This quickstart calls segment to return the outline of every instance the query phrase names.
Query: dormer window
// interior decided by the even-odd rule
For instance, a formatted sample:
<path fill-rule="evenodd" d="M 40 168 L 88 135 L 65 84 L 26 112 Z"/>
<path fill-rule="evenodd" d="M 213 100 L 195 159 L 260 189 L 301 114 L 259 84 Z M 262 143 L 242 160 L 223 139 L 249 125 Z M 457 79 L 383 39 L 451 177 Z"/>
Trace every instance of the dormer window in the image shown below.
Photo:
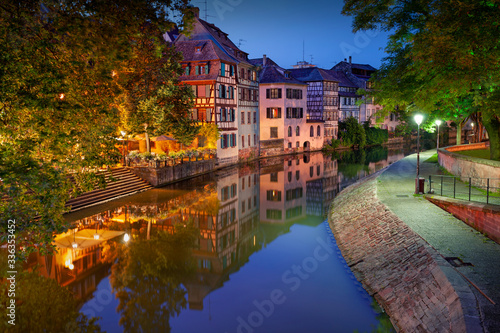
<path fill-rule="evenodd" d="M 201 53 L 201 46 L 196 46 L 195 49 L 195 53 Z"/>
<path fill-rule="evenodd" d="M 288 72 L 284 72 L 284 74 L 286 78 L 290 78 L 290 73 Z"/>

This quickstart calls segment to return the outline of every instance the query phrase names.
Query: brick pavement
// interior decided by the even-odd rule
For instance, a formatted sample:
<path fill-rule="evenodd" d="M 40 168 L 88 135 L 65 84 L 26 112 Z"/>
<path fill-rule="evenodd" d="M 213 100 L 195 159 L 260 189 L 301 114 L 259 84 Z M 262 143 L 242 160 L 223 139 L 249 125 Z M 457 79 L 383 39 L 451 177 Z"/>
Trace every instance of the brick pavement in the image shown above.
<path fill-rule="evenodd" d="M 345 259 L 355 275 L 369 293 L 374 296 L 390 317 L 397 331 L 413 332 L 481 332 L 475 298 L 468 286 L 442 257 L 377 198 L 377 173 L 345 189 L 334 201 L 331 207 L 329 222 Z"/>

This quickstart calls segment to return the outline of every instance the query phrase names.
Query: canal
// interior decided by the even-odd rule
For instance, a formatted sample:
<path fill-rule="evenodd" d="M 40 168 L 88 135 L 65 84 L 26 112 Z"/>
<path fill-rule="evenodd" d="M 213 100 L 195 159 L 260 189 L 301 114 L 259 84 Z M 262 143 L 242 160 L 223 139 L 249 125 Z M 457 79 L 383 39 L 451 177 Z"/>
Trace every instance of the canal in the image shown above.
<path fill-rule="evenodd" d="M 57 254 L 50 256 L 31 256 L 26 267 L 69 288 L 79 300 L 78 311 L 90 318 L 94 317 L 101 330 L 108 332 L 269 332 L 368 332 L 391 330 L 389 319 L 356 280 L 342 257 L 326 220 L 329 205 L 341 189 L 405 156 L 402 150 L 377 147 L 372 149 L 331 155 L 315 153 L 267 159 L 251 164 L 220 170 L 211 174 L 124 198 L 67 215 L 67 220 L 74 225 L 68 232 L 56 237 Z"/>

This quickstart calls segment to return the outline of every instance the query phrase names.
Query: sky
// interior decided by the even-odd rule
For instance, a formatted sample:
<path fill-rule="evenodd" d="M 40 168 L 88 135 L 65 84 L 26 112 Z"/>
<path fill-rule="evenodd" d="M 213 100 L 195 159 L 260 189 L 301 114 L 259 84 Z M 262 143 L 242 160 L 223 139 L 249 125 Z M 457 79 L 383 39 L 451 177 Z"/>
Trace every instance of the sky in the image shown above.
<path fill-rule="evenodd" d="M 343 0 L 205 0 L 192 0 L 190 4 L 200 8 L 200 18 L 205 19 L 214 24 L 227 33 L 229 38 L 252 58 L 260 58 L 264 53 L 282 67 L 288 68 L 300 61 L 304 60 L 319 67 L 329 69 L 339 62 L 351 56 L 354 63 L 369 64 L 376 68 L 380 67 L 382 59 L 386 56 L 383 50 L 387 40 L 387 34 L 379 31 L 357 32 L 355 35 L 352 31 L 352 18 L 341 14 Z"/>

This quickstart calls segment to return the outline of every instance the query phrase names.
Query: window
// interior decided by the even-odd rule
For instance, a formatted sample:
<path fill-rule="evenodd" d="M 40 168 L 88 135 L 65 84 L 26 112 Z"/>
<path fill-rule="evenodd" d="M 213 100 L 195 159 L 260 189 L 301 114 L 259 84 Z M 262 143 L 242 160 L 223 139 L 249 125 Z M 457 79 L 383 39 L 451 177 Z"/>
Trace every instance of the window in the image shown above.
<path fill-rule="evenodd" d="M 321 130 L 319 124 L 317 127 L 317 136 L 320 136 L 321 134 Z"/>
<path fill-rule="evenodd" d="M 298 140 L 296 143 L 296 148 L 300 148 L 300 143 Z"/>
<path fill-rule="evenodd" d="M 290 125 L 288 128 L 288 137 L 291 137 L 292 135 L 292 128 Z"/>
<path fill-rule="evenodd" d="M 241 113 L 241 124 L 245 124 L 245 119 L 244 114 L 245 114 L 243 110 Z"/>
<path fill-rule="evenodd" d="M 244 134 L 243 136 L 242 134 L 242 146 L 244 149 L 245 145 Z"/>
<path fill-rule="evenodd" d="M 245 178 L 242 178 L 242 186 L 241 190 L 244 190 L 245 188 Z"/>
<path fill-rule="evenodd" d="M 310 137 L 313 137 L 314 135 L 314 130 L 313 126 L 310 126 Z"/>
<path fill-rule="evenodd" d="M 257 137 L 255 133 L 254 136 L 254 145 L 257 145 Z"/>
<path fill-rule="evenodd" d="M 221 148 L 227 148 L 228 146 L 228 136 L 227 134 L 223 134 L 221 137 Z"/>
<path fill-rule="evenodd" d="M 266 115 L 268 119 L 281 118 L 281 108 L 267 108 L 267 110 Z"/>
<path fill-rule="evenodd" d="M 270 137 L 273 138 L 278 138 L 278 127 L 271 127 L 270 130 Z"/>
<path fill-rule="evenodd" d="M 297 187 L 299 188 L 291 189 L 286 191 L 286 201 L 290 201 L 295 199 L 302 198 L 303 196 L 303 188 L 301 187 Z M 290 177 L 288 178 L 291 178 L 291 174 L 290 172 Z"/>
<path fill-rule="evenodd" d="M 291 149 L 292 147 L 292 143 L 290 142 L 288 142 L 288 148 Z"/>
<path fill-rule="evenodd" d="M 248 119 L 247 123 L 250 124 L 251 124 L 251 112 L 249 111 L 247 115 L 247 121 Z"/>
<path fill-rule="evenodd" d="M 242 201 L 242 213 L 246 212 L 245 211 L 245 201 Z"/>
<path fill-rule="evenodd" d="M 320 177 L 321 168 L 319 164 L 317 167 L 317 171 L 316 169 L 317 173 L 316 171 L 318 177 L 319 175 Z"/>
<path fill-rule="evenodd" d="M 266 98 L 269 99 L 281 99 L 282 97 L 282 92 L 281 94 L 282 89 L 280 88 L 273 88 L 269 89 L 266 89 Z"/>
<path fill-rule="evenodd" d="M 267 201 L 281 202 L 281 191 L 273 190 L 268 190 L 267 193 Z"/>
<path fill-rule="evenodd" d="M 288 172 L 288 182 L 291 182 L 292 178 L 292 172 L 290 172 L 292 171 Z"/>
<path fill-rule="evenodd" d="M 287 88 L 286 91 L 286 98 L 289 99 L 302 99 L 302 90 L 300 89 L 293 89 Z"/>
<path fill-rule="evenodd" d="M 286 218 L 288 219 L 300 216 L 302 215 L 302 206 L 298 206 L 286 210 Z"/>
<path fill-rule="evenodd" d="M 310 177 L 313 177 L 314 175 L 314 167 L 312 166 L 310 166 Z"/>
<path fill-rule="evenodd" d="M 190 75 L 190 66 L 186 66 L 185 69 L 185 74 L 186 76 Z"/>
<path fill-rule="evenodd" d="M 270 173 L 270 181 L 273 182 L 278 182 L 278 173 Z"/>
<path fill-rule="evenodd" d="M 296 136 L 300 136 L 300 128 L 298 125 L 296 128 Z"/>
<path fill-rule="evenodd" d="M 281 220 L 282 218 L 282 212 L 281 210 L 273 209 L 267 209 L 266 212 L 266 217 L 267 219 L 276 220 Z"/>
<path fill-rule="evenodd" d="M 298 170 L 297 169 L 296 173 L 295 177 L 296 175 L 296 180 L 299 180 L 300 178 L 300 171 Z"/>
<path fill-rule="evenodd" d="M 219 95 L 218 97 L 222 98 L 226 98 L 226 86 L 224 85 L 219 85 Z"/>
<path fill-rule="evenodd" d="M 288 107 L 286 110 L 286 118 L 290 119 L 295 118 L 303 118 L 303 108 L 294 108 Z"/>
<path fill-rule="evenodd" d="M 231 77 L 234 76 L 234 65 L 231 65 L 230 68 L 230 75 Z"/>
<path fill-rule="evenodd" d="M 257 112 L 253 112 L 253 123 L 256 124 L 257 120 Z"/>
<path fill-rule="evenodd" d="M 249 133 L 247 139 L 248 137 L 248 145 L 250 148 L 251 144 L 250 135 Z"/>

